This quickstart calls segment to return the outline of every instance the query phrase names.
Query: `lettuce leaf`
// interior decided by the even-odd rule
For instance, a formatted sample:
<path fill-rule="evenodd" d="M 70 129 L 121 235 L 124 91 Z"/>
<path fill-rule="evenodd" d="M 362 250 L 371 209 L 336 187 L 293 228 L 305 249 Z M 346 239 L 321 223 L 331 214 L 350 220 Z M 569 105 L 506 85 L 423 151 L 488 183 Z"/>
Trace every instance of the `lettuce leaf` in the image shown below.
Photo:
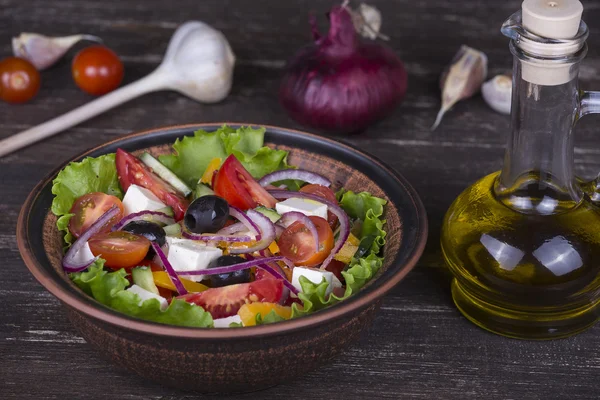
<path fill-rule="evenodd" d="M 287 168 L 287 152 L 282 150 L 275 150 L 264 146 L 264 128 L 254 129 L 250 127 L 243 127 L 236 129 L 224 125 L 214 132 L 208 132 L 201 130 L 194 132 L 194 136 L 187 136 L 181 139 L 177 139 L 173 146 L 176 154 L 171 154 L 159 156 L 160 162 L 191 186 L 195 185 L 202 175 L 213 158 L 218 157 L 224 160 L 232 153 L 240 161 L 253 177 L 258 178 L 279 169 Z"/>
<path fill-rule="evenodd" d="M 160 310 L 160 302 L 155 299 L 148 299 L 139 306 L 140 299 L 139 295 L 125 290 L 129 285 L 129 281 L 125 278 L 126 274 L 124 269 L 112 272 L 103 269 L 104 260 L 99 259 L 84 272 L 70 274 L 70 278 L 78 287 L 101 303 L 113 309 L 124 313 L 128 315 L 150 321 L 172 325 L 207 328 L 213 326 L 213 320 L 210 314 L 201 307 L 181 300 L 174 299 L 165 311 Z"/>
<path fill-rule="evenodd" d="M 57 226 L 59 230 L 65 232 L 65 243 L 70 244 L 73 240 L 72 236 L 68 230 L 68 223 L 73 214 L 68 213 L 77 198 L 87 193 L 96 192 L 101 192 L 116 196 L 122 200 L 123 194 L 119 184 L 118 179 L 115 162 L 115 154 L 113 153 L 94 158 L 88 157 L 79 162 L 72 162 L 63 169 L 59 173 L 53 182 L 52 192 L 55 196 L 52 203 L 51 210 L 58 217 Z"/>
<path fill-rule="evenodd" d="M 378 255 L 385 242 L 386 233 L 383 229 L 386 220 L 382 219 L 383 210 L 386 200 L 373 196 L 367 192 L 355 193 L 351 191 L 342 190 L 337 193 L 340 205 L 351 218 L 361 220 L 362 226 L 358 239 L 370 237 L 374 238 L 373 242 L 367 255 L 361 258 L 354 258 L 342 273 L 345 280 L 346 286 L 344 294 L 340 297 L 333 294 L 326 296 L 327 284 L 325 279 L 319 283 L 314 283 L 304 277 L 300 277 L 299 281 L 303 291 L 297 295 L 302 302 L 301 308 L 295 302 L 292 306 L 292 318 L 294 318 L 315 312 L 344 300 L 351 296 L 363 287 L 379 270 L 383 263 L 383 258 Z"/>

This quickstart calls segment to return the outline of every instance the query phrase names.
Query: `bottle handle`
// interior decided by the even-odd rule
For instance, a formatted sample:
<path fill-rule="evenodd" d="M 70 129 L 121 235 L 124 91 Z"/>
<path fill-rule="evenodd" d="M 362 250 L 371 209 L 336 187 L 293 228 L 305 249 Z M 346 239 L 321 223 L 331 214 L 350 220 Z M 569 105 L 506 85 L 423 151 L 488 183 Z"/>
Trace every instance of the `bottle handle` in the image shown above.
<path fill-rule="evenodd" d="M 581 91 L 579 111 L 577 115 L 577 120 L 589 114 L 600 114 L 600 91 Z M 592 201 L 597 204 L 600 204 L 600 172 L 596 178 L 591 181 L 582 183 L 581 187 L 589 196 Z"/>

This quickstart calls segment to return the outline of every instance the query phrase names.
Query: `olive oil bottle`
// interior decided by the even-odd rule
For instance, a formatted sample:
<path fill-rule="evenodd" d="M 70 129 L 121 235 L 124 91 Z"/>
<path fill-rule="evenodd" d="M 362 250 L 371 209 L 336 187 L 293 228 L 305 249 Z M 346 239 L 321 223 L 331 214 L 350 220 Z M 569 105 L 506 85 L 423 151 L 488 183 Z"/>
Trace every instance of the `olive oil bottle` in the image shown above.
<path fill-rule="evenodd" d="M 511 130 L 502 170 L 482 178 L 458 196 L 447 212 L 442 228 L 441 243 L 444 258 L 453 275 L 452 294 L 455 304 L 468 319 L 484 329 L 510 337 L 528 339 L 548 339 L 564 337 L 580 332 L 594 324 L 600 316 L 600 196 L 598 181 L 583 183 L 573 173 L 573 128 L 576 121 L 585 115 L 600 112 L 600 92 L 581 92 L 578 87 L 579 64 L 587 52 L 585 41 L 588 35 L 587 25 L 580 20 L 583 8 L 578 0 L 524 0 L 521 11 L 514 14 L 503 25 L 502 32 L 511 39 L 510 49 L 514 56 Z"/>

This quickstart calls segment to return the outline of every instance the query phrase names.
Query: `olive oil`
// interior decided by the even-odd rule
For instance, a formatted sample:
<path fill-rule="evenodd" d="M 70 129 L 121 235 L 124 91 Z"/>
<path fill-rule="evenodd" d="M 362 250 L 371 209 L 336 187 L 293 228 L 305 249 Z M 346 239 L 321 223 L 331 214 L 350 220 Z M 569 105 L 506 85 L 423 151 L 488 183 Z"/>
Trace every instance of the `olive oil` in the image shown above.
<path fill-rule="evenodd" d="M 444 257 L 455 278 L 452 284 L 452 294 L 456 305 L 467 318 L 484 328 L 511 337 L 540 339 L 563 337 L 579 332 L 597 321 L 600 301 L 600 209 L 585 196 L 578 202 L 561 199 L 562 192 L 548 184 L 541 184 L 539 176 L 532 174 L 519 180 L 519 190 L 502 196 L 496 195 L 499 171 L 481 179 L 462 193 L 453 203 L 447 213 L 443 224 L 441 245 Z"/>

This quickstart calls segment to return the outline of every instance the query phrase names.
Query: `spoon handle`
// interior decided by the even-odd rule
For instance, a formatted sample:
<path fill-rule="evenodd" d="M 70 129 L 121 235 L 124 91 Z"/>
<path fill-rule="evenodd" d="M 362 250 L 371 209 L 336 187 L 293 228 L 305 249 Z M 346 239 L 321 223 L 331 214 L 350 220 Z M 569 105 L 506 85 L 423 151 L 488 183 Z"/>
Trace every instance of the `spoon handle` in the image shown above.
<path fill-rule="evenodd" d="M 141 95 L 166 88 L 164 76 L 157 70 L 138 80 L 77 108 L 51 120 L 16 134 L 10 137 L 0 141 L 0 158 L 8 154 L 37 142 L 78 124 Z"/>

